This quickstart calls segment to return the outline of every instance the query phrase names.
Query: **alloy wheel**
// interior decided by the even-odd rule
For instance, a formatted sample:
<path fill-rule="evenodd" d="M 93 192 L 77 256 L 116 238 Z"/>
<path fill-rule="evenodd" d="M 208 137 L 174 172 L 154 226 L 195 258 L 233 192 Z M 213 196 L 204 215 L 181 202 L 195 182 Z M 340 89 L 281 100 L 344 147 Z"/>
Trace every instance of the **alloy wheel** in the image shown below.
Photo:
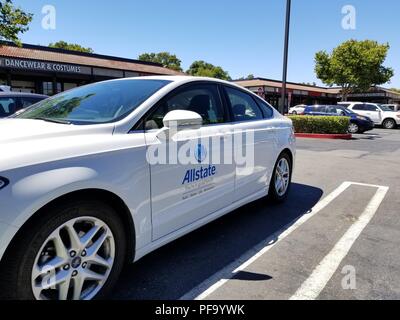
<path fill-rule="evenodd" d="M 281 158 L 278 163 L 276 168 L 275 179 L 275 188 L 276 192 L 279 196 L 283 196 L 286 192 L 289 186 L 290 180 L 290 166 L 287 159 L 285 158 Z"/>
<path fill-rule="evenodd" d="M 114 237 L 110 229 L 104 222 L 97 218 L 93 217 L 81 217 L 70 220 L 63 224 L 47 237 L 37 255 L 32 270 L 32 289 L 34 296 L 37 300 L 89 300 L 95 297 L 105 284 L 111 272 L 115 258 L 115 242 Z"/>

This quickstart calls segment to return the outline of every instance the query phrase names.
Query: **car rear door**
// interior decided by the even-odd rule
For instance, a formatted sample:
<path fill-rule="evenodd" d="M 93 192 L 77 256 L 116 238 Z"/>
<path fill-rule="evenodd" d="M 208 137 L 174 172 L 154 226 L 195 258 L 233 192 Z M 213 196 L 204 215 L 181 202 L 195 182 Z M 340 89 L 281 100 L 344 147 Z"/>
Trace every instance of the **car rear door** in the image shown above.
<path fill-rule="evenodd" d="M 236 162 L 235 185 L 235 193 L 234 200 L 238 201 L 244 198 L 267 192 L 270 180 L 277 156 L 277 142 L 275 138 L 278 130 L 277 124 L 273 118 L 273 112 L 271 108 L 269 115 L 264 112 L 260 107 L 254 98 L 248 93 L 236 88 L 228 86 L 224 86 L 226 99 L 232 116 L 235 157 Z"/>
<path fill-rule="evenodd" d="M 377 124 L 381 124 L 382 122 L 382 112 L 376 105 L 372 104 L 365 104 L 364 106 L 365 110 L 365 114 L 364 115 L 370 118 L 373 122 Z"/>
<path fill-rule="evenodd" d="M 153 231 L 153 240 L 159 239 L 177 230 L 185 227 L 231 204 L 233 200 L 234 186 L 234 166 L 232 157 L 224 162 L 225 155 L 221 151 L 231 139 L 231 126 L 226 120 L 226 114 L 218 86 L 213 83 L 197 83 L 185 86 L 175 91 L 161 101 L 145 119 L 145 137 L 149 155 L 155 154 L 154 150 L 165 152 L 168 158 L 164 161 L 157 155 L 161 161 L 150 161 L 151 183 L 151 196 Z M 201 115 L 203 119 L 203 127 L 197 130 L 185 130 L 177 132 L 167 140 L 158 139 L 157 134 L 163 126 L 162 120 L 167 113 L 174 110 L 187 110 L 195 112 Z M 194 162 L 185 162 L 190 155 Z"/>

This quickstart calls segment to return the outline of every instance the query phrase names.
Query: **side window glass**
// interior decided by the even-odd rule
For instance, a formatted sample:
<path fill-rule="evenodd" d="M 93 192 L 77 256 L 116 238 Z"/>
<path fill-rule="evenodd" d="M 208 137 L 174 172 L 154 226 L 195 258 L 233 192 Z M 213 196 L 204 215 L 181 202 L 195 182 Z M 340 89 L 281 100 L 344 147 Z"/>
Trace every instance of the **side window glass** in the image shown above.
<path fill-rule="evenodd" d="M 22 97 L 21 99 L 20 97 L 21 105 L 21 109 L 27 108 L 28 107 L 40 101 L 39 99 L 30 97 Z"/>
<path fill-rule="evenodd" d="M 16 108 L 17 108 L 15 99 L 11 98 L 0 98 L 0 118 L 3 117 L 7 117 L 13 114 L 17 111 Z"/>
<path fill-rule="evenodd" d="M 228 97 L 232 110 L 233 117 L 235 122 L 248 121 L 253 121 L 260 120 L 264 119 L 263 115 L 260 109 L 251 96 L 239 90 L 229 87 L 225 87 Z"/>
<path fill-rule="evenodd" d="M 201 84 L 195 85 L 182 89 L 172 96 L 162 101 L 156 107 L 154 111 L 145 121 L 145 130 L 159 129 L 163 127 L 163 119 L 167 113 L 176 110 L 184 110 L 196 112 L 202 116 L 203 120 L 203 125 L 218 124 L 224 122 L 224 111 L 220 99 L 219 93 L 216 85 Z"/>
<path fill-rule="evenodd" d="M 373 105 L 367 104 L 365 106 L 365 110 L 370 111 L 376 111 L 374 112 L 378 111 L 377 107 Z"/>
<path fill-rule="evenodd" d="M 269 119 L 273 117 L 273 111 L 272 107 L 268 105 L 269 104 L 259 99 L 257 100 L 258 104 L 262 110 L 266 119 Z"/>
<path fill-rule="evenodd" d="M 355 106 L 354 104 L 353 110 L 357 110 L 361 111 L 365 110 L 365 108 L 363 104 L 356 104 Z"/>

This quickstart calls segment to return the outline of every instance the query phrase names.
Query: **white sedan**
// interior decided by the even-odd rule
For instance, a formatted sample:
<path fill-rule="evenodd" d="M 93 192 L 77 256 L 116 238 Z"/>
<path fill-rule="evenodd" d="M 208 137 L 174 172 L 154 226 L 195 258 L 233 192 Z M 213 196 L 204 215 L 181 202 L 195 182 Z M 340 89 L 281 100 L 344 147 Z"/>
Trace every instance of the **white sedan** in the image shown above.
<path fill-rule="evenodd" d="M 298 106 L 291 107 L 288 112 L 289 114 L 294 115 L 302 115 L 304 113 L 305 109 L 308 106 L 304 105 L 296 105 Z"/>
<path fill-rule="evenodd" d="M 1 261 L 0 294 L 1 298 L 49 300 L 86 300 L 105 297 L 118 278 L 124 263 L 137 261 L 145 255 L 183 235 L 239 207 L 268 195 L 275 201 L 285 201 L 289 191 L 295 156 L 295 139 L 291 121 L 283 116 L 256 95 L 231 83 L 212 79 L 187 77 L 145 77 L 108 81 L 80 87 L 45 100 L 11 118 L 0 120 L 0 257 Z"/>

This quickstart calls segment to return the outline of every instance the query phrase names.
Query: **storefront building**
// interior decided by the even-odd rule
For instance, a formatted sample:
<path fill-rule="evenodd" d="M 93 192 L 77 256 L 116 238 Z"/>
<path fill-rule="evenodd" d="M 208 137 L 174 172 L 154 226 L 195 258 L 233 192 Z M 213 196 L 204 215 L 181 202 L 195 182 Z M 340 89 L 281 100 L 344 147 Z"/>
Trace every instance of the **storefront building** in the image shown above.
<path fill-rule="evenodd" d="M 335 104 L 343 99 L 340 93 L 340 88 L 328 88 L 310 85 L 294 83 L 287 83 L 287 92 L 285 105 L 290 107 L 301 104 L 311 105 L 318 104 Z M 251 80 L 238 80 L 234 82 L 256 93 L 261 96 L 272 105 L 276 107 L 281 106 L 282 81 L 260 78 L 256 78 Z M 373 87 L 369 92 L 363 93 L 352 94 L 348 96 L 348 100 L 366 102 L 389 104 L 395 103 L 400 104 L 400 94 L 381 87 Z"/>
<path fill-rule="evenodd" d="M 150 75 L 176 75 L 181 73 L 163 67 L 162 65 L 129 59 L 93 54 L 83 53 L 65 50 L 25 44 L 21 48 L 9 43 L 0 46 L 0 85 L 6 85 L 11 87 L 12 91 L 36 93 L 51 95 L 82 85 L 99 81 L 118 78 L 143 76 Z"/>

